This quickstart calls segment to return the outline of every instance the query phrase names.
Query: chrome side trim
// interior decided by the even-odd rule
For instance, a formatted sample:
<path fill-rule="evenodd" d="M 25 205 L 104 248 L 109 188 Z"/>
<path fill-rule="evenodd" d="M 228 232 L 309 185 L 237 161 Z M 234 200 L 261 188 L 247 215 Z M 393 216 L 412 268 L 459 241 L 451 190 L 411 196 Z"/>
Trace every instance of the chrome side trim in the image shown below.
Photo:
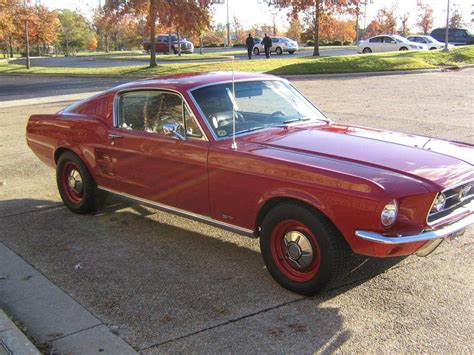
<path fill-rule="evenodd" d="M 251 237 L 255 237 L 255 234 L 253 230 L 248 229 L 213 219 L 209 217 L 170 206 L 135 196 L 129 194 L 116 191 L 102 186 L 98 186 L 99 189 L 118 195 L 123 197 L 149 206 L 161 210 L 202 222 L 228 230 L 245 236 Z"/>
<path fill-rule="evenodd" d="M 465 229 L 474 223 L 474 214 L 471 214 L 453 223 L 436 230 L 429 231 L 416 235 L 412 235 L 397 237 L 388 237 L 378 233 L 367 231 L 357 230 L 355 234 L 356 236 L 369 241 L 384 244 L 396 245 L 401 244 L 425 241 L 446 238 Z"/>

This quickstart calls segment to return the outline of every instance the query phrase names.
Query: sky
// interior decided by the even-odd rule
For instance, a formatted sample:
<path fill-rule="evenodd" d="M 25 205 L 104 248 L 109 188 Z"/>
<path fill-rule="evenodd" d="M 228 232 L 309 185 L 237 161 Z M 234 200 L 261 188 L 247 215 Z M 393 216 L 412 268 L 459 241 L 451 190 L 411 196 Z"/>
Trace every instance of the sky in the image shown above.
<path fill-rule="evenodd" d="M 249 27 L 255 24 L 272 24 L 273 20 L 273 13 L 275 13 L 277 27 L 281 30 L 285 30 L 288 25 L 288 19 L 284 11 L 277 12 L 275 9 L 269 7 L 261 0 L 229 0 L 229 16 L 231 22 L 234 15 L 240 19 L 245 27 Z M 410 13 L 410 23 L 413 25 L 416 20 L 416 7 L 417 3 L 428 4 L 434 9 L 434 27 L 439 27 L 444 26 L 446 19 L 447 0 L 368 0 L 373 3 L 367 6 L 367 24 L 371 21 L 379 9 L 384 7 L 396 9 L 395 13 L 400 14 L 406 12 Z M 90 18 L 91 9 L 99 5 L 99 1 L 103 2 L 106 0 L 31 0 L 32 4 L 36 1 L 52 9 L 61 8 L 67 8 L 79 11 Z M 472 17 L 471 12 L 474 12 L 474 0 L 451 0 L 451 9 L 458 8 L 463 15 L 465 21 L 469 22 Z M 214 5 L 214 23 L 226 23 L 227 5 Z M 471 27 L 474 27 L 473 22 Z"/>

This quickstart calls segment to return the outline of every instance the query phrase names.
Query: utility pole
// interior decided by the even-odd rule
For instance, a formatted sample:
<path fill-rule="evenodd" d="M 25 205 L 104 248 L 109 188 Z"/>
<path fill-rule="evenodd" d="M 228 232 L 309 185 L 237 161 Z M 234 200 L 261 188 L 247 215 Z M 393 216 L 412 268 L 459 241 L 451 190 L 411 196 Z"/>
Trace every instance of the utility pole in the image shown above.
<path fill-rule="evenodd" d="M 29 34 L 28 17 L 27 4 L 27 0 L 24 0 L 25 14 L 26 15 L 25 20 L 25 34 L 26 54 L 26 68 L 29 69 L 31 68 L 30 58 L 29 51 Z"/>
<path fill-rule="evenodd" d="M 230 30 L 229 13 L 229 4 L 230 0 L 226 0 L 227 12 L 227 46 L 230 47 Z"/>
<path fill-rule="evenodd" d="M 277 35 L 276 26 L 276 18 L 277 12 L 272 12 L 271 15 L 272 13 L 273 27 L 273 36 L 276 36 Z"/>
<path fill-rule="evenodd" d="M 449 36 L 449 28 L 450 10 L 450 0 L 447 0 L 447 13 L 446 24 L 445 41 L 445 45 L 443 51 L 445 52 L 449 52 L 448 42 Z"/>

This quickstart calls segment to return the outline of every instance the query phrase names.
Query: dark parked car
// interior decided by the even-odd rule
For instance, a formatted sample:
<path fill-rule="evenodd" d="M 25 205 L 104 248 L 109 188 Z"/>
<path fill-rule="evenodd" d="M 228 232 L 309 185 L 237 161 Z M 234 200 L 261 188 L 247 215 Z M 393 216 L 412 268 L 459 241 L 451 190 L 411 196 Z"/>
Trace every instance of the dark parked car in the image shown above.
<path fill-rule="evenodd" d="M 171 39 L 171 49 L 175 55 L 179 52 L 178 40 L 178 36 L 174 34 L 170 35 L 166 34 L 156 36 L 155 48 L 157 53 L 169 53 L 169 39 Z M 189 41 L 184 37 L 179 38 L 179 43 L 181 46 L 181 53 L 193 53 L 194 49 L 193 43 Z M 143 46 L 144 50 L 148 52 L 150 51 L 150 41 L 144 41 Z"/>
<path fill-rule="evenodd" d="M 448 42 L 457 45 L 474 45 L 474 32 L 468 29 L 464 29 L 450 28 L 448 34 Z M 437 28 L 431 32 L 431 36 L 437 40 L 441 42 L 445 42 L 445 38 L 446 28 Z"/>

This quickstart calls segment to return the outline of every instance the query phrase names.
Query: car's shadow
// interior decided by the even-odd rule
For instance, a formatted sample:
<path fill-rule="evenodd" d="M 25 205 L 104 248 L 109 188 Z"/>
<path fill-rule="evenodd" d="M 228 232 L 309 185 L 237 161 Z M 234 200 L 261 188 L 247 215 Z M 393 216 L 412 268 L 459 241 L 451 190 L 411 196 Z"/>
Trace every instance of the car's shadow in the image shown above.
<path fill-rule="evenodd" d="M 382 260 L 358 257 L 353 258 L 352 272 L 331 290 L 312 298 L 305 298 L 285 290 L 273 281 L 265 268 L 258 249 L 258 241 L 163 213 L 113 197 L 96 215 L 76 215 L 55 202 L 29 199 L 0 201 L 0 211 L 9 211 L 8 215 L 0 215 L 2 226 L 0 241 L 19 254 L 106 323 L 119 327 L 116 331 L 139 350 L 162 344 L 159 349 L 173 351 L 173 345 L 183 341 L 192 342 L 204 329 L 214 339 L 195 351 L 216 351 L 220 342 L 227 347 L 237 343 L 248 351 L 256 350 L 255 345 L 245 341 L 251 336 L 263 344 L 277 338 L 282 351 L 334 351 L 350 338 L 350 330 L 346 328 L 338 308 L 325 306 L 324 302 L 352 289 L 399 263 L 400 258 Z M 237 330 L 230 338 L 224 329 L 231 322 Z M 20 203 L 24 212 L 20 214 L 10 213 Z"/>

